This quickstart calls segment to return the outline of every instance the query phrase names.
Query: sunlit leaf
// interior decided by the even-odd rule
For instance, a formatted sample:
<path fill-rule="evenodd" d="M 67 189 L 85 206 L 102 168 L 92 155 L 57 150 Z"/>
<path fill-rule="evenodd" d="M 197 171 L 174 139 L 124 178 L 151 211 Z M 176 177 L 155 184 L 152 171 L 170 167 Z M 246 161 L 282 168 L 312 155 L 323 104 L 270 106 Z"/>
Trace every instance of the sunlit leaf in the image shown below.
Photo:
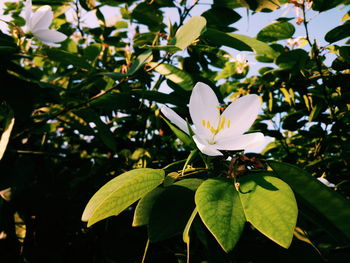
<path fill-rule="evenodd" d="M 274 177 L 260 173 L 258 174 L 250 174 L 243 177 L 240 181 L 240 190 L 239 194 L 246 219 L 258 230 L 272 240 L 283 247 L 287 249 L 290 245 L 293 237 L 293 233 L 296 223 L 298 211 L 294 194 L 288 185 L 279 179 Z"/>
<path fill-rule="evenodd" d="M 265 27 L 258 33 L 257 38 L 259 40 L 265 42 L 271 42 L 279 40 L 287 39 L 292 37 L 295 31 L 295 28 L 291 23 L 287 22 L 276 22 L 274 23 L 269 25 Z"/>
<path fill-rule="evenodd" d="M 169 45 L 173 45 L 177 47 L 182 50 L 186 48 L 194 42 L 202 33 L 205 29 L 206 24 L 206 20 L 204 17 L 198 16 L 193 16 L 195 17 L 190 18 L 185 24 L 178 29 L 176 33 L 174 38 L 170 41 Z"/>
<path fill-rule="evenodd" d="M 208 229 L 213 235 L 221 246 L 226 252 L 231 251 L 239 239 L 241 235 L 246 221 L 240 199 L 232 180 L 222 179 L 209 179 L 204 182 L 201 185 L 198 189 L 195 196 L 195 200 L 200 217 Z"/>
<path fill-rule="evenodd" d="M 82 216 L 82 221 L 88 221 L 88 226 L 90 226 L 97 222 L 114 215 L 117 215 L 136 201 L 155 188 L 164 180 L 164 170 L 145 168 L 141 168 L 139 169 L 135 169 L 124 173 L 116 177 L 107 183 L 95 193 L 86 206 Z"/>
<path fill-rule="evenodd" d="M 259 55 L 263 55 L 270 58 L 275 58 L 280 54 L 273 49 L 267 44 L 254 38 L 239 34 L 222 32 L 214 29 L 208 29 L 203 36 L 208 39 L 214 44 L 227 46 L 241 51 L 252 51 Z"/>
<path fill-rule="evenodd" d="M 171 81 L 175 83 L 185 90 L 192 90 L 193 86 L 193 82 L 191 76 L 187 73 L 176 67 L 172 65 L 163 63 L 158 65 L 156 62 L 150 62 L 152 63 L 147 63 L 153 68 L 154 66 L 154 70 L 164 76 Z"/>

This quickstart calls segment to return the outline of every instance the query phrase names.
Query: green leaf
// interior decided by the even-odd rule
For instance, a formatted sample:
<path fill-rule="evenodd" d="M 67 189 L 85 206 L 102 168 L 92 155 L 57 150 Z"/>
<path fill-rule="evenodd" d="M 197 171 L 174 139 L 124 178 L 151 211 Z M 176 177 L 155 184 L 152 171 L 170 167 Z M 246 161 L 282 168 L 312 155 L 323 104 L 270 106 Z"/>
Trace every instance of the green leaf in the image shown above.
<path fill-rule="evenodd" d="M 272 11 L 279 8 L 280 4 L 281 3 L 277 0 L 238 0 L 239 3 L 243 6 L 257 12 L 262 11 L 267 11 L 265 10 Z"/>
<path fill-rule="evenodd" d="M 276 64 L 283 70 L 290 70 L 295 72 L 300 70 L 304 68 L 306 63 L 309 59 L 308 53 L 305 51 L 301 49 L 296 49 L 281 54 L 276 60 Z"/>
<path fill-rule="evenodd" d="M 151 50 L 147 50 L 138 56 L 133 62 L 130 68 L 126 74 L 130 76 L 136 73 L 143 65 L 152 60 L 152 52 Z"/>
<path fill-rule="evenodd" d="M 175 184 L 165 188 L 155 201 L 150 215 L 148 227 L 148 232 L 149 238 L 151 242 L 157 242 L 174 236 L 180 234 L 182 234 L 191 215 L 195 207 L 194 200 L 194 191 L 182 186 L 176 185 Z"/>
<path fill-rule="evenodd" d="M 132 226 L 141 226 L 146 225 L 149 223 L 149 219 L 152 208 L 156 200 L 159 196 L 164 190 L 166 188 L 155 188 L 144 196 L 141 199 L 138 203 L 135 209 Z"/>
<path fill-rule="evenodd" d="M 202 183 L 198 189 L 195 196 L 195 200 L 198 211 L 203 222 L 216 239 L 222 248 L 227 252 L 233 249 L 233 248 L 239 239 L 241 235 L 246 221 L 241 203 L 239 197 L 232 180 L 215 178 L 217 179 L 209 179 Z"/>
<path fill-rule="evenodd" d="M 115 137 L 108 126 L 101 120 L 99 115 L 94 111 L 90 109 L 83 109 L 79 110 L 73 112 L 83 118 L 87 123 L 92 122 L 96 125 L 96 128 L 98 132 L 98 135 L 102 142 L 109 148 L 113 151 L 116 151 L 117 147 L 117 145 Z"/>
<path fill-rule="evenodd" d="M 4 154 L 8 144 L 10 137 L 15 121 L 14 114 L 12 110 L 9 110 L 8 114 L 6 117 L 5 124 L 3 130 L 0 141 L 0 160 L 1 160 Z"/>
<path fill-rule="evenodd" d="M 334 28 L 328 32 L 327 32 L 325 36 L 325 40 L 330 43 L 332 43 L 343 39 L 350 36 L 350 22 L 348 22 L 340 26 Z"/>
<path fill-rule="evenodd" d="M 167 119 L 163 118 L 164 120 L 170 128 L 173 131 L 177 138 L 178 138 L 186 145 L 191 147 L 194 146 L 193 140 L 192 140 L 190 136 L 170 123 Z"/>
<path fill-rule="evenodd" d="M 113 92 L 104 95 L 95 100 L 90 103 L 90 105 L 97 109 L 110 110 L 112 110 L 129 109 L 133 107 L 138 107 L 139 103 L 138 99 L 133 98 L 130 93 L 126 92 Z"/>
<path fill-rule="evenodd" d="M 280 179 L 261 173 L 257 174 L 252 174 L 244 176 L 240 181 L 240 190 L 239 194 L 247 221 L 251 223 L 256 229 L 278 244 L 285 248 L 289 247 L 293 238 L 293 233 L 296 223 L 298 211 L 295 198 L 293 193 L 289 186 Z"/>
<path fill-rule="evenodd" d="M 309 122 L 315 121 L 324 108 L 324 105 L 320 103 L 321 104 L 317 104 L 313 107 L 309 116 Z"/>
<path fill-rule="evenodd" d="M 184 179 L 179 181 L 174 184 L 175 185 L 181 186 L 189 189 L 193 191 L 196 191 L 198 188 L 203 182 L 203 180 L 201 179 L 195 178 L 192 178 L 188 179 Z"/>
<path fill-rule="evenodd" d="M 216 76 L 214 80 L 218 80 L 223 78 L 227 78 L 235 74 L 236 72 L 236 66 L 237 66 L 236 62 L 232 62 L 228 61 L 230 62 L 226 62 L 224 67 L 222 71 Z"/>
<path fill-rule="evenodd" d="M 270 42 L 291 38 L 295 32 L 295 28 L 291 23 L 287 22 L 276 22 L 274 23 L 269 25 L 265 27 L 258 33 L 257 38 L 259 40 L 265 42 Z"/>
<path fill-rule="evenodd" d="M 72 65 L 78 68 L 82 68 L 89 69 L 90 67 L 89 63 L 86 60 L 79 56 L 68 52 L 57 49 L 46 49 L 46 53 L 49 58 L 50 59 L 54 61 L 59 62 L 66 65 Z"/>
<path fill-rule="evenodd" d="M 139 199 L 162 183 L 165 174 L 163 170 L 159 169 L 141 168 L 126 172 L 118 176 L 107 183 L 95 193 L 86 206 L 82 216 L 82 221 L 88 221 L 88 226 L 90 226 L 97 222 L 114 215 L 117 215 Z"/>
<path fill-rule="evenodd" d="M 214 44 L 227 46 L 241 51 L 254 51 L 258 55 L 263 55 L 270 58 L 276 58 L 279 54 L 267 44 L 254 38 L 243 35 L 232 33 L 227 33 L 223 32 L 213 29 L 208 29 L 202 36 Z"/>
<path fill-rule="evenodd" d="M 11 55 L 17 51 L 17 48 L 9 46 L 0 46 L 0 56 L 5 57 Z"/>
<path fill-rule="evenodd" d="M 350 63 L 350 46 L 343 46 L 339 48 L 340 57 L 341 55 L 346 61 L 346 62 Z"/>
<path fill-rule="evenodd" d="M 320 12 L 328 10 L 333 8 L 347 1 L 341 0 L 331 0 L 333 1 L 327 0 L 314 0 L 312 4 L 312 9 Z"/>
<path fill-rule="evenodd" d="M 152 60 L 152 52 L 151 50 L 147 50 L 138 56 L 133 62 L 131 66 L 126 74 L 117 72 L 111 72 L 101 73 L 101 75 L 107 76 L 115 80 L 118 80 L 128 76 L 132 76 L 134 74 L 142 67 L 148 62 Z"/>
<path fill-rule="evenodd" d="M 95 61 L 100 54 L 101 50 L 102 50 L 102 46 L 99 44 L 94 44 L 87 46 L 84 50 L 84 58 L 91 61 Z"/>
<path fill-rule="evenodd" d="M 242 6 L 236 1 L 238 0 L 214 0 L 213 3 L 214 6 L 222 7 L 226 7 L 234 9 Z"/>
<path fill-rule="evenodd" d="M 178 29 L 176 33 L 174 38 L 170 41 L 169 45 L 173 45 L 177 47 L 182 50 L 186 48 L 190 45 L 202 34 L 206 27 L 206 20 L 204 17 L 200 16 L 193 16 L 182 26 Z"/>
<path fill-rule="evenodd" d="M 228 26 L 238 21 L 241 17 L 240 15 L 231 8 L 223 7 L 219 7 L 214 4 L 209 10 L 205 11 L 202 15 L 206 19 L 208 27 L 213 28 L 224 31 L 232 31 L 232 28 L 229 28 Z"/>
<path fill-rule="evenodd" d="M 240 51 L 252 51 L 252 50 L 249 45 L 248 45 L 241 41 L 233 37 L 227 33 L 215 29 L 211 29 L 209 28 L 204 32 L 203 37 L 204 39 L 209 40 L 212 45 L 221 45 L 233 48 Z"/>
<path fill-rule="evenodd" d="M 277 52 L 268 45 L 265 43 L 254 38 L 253 38 L 243 35 L 232 33 L 231 32 L 230 36 L 235 38 L 243 42 L 247 45 L 250 46 L 253 51 L 258 55 L 263 55 L 270 58 L 274 58 L 278 56 L 279 53 Z"/>
<path fill-rule="evenodd" d="M 132 226 L 138 226 L 147 225 L 149 222 L 149 220 L 152 208 L 156 200 L 159 196 L 165 189 L 166 188 L 156 188 L 144 196 L 138 203 L 135 210 Z M 193 191 L 195 191 L 203 181 L 203 180 L 193 178 L 195 179 L 186 179 L 179 181 L 172 185 L 174 185 L 181 186 Z"/>
<path fill-rule="evenodd" d="M 134 95 L 139 98 L 146 99 L 150 101 L 153 101 L 164 104 L 169 103 L 173 105 L 183 106 L 183 102 L 182 97 L 178 96 L 178 94 L 168 94 L 153 90 L 133 90 L 130 95 Z"/>
<path fill-rule="evenodd" d="M 180 86 L 182 89 L 190 91 L 193 87 L 194 85 L 191 76 L 187 73 L 172 65 L 168 64 L 159 64 L 155 62 L 151 62 L 148 64 L 152 67 L 156 67 L 153 69 L 160 74 L 166 77 L 166 78 Z"/>
<path fill-rule="evenodd" d="M 340 238 L 342 237 L 347 239 L 347 245 L 350 241 L 350 226 L 349 222 L 350 214 L 350 201 L 331 189 L 324 185 L 304 170 L 290 164 L 276 162 L 274 161 L 269 161 L 269 164 L 278 177 L 289 184 L 302 204 L 312 208 L 325 218 L 325 219 L 338 233 L 332 231 L 331 235 L 341 235 Z M 321 216 L 315 216 L 314 220 L 318 221 Z"/>
<path fill-rule="evenodd" d="M 137 21 L 138 23 L 146 25 L 149 27 L 150 31 L 154 32 L 159 31 L 163 29 L 165 25 L 163 23 L 163 15 L 162 11 L 153 5 L 150 5 L 144 2 L 141 2 L 134 8 L 131 14 L 131 17 Z"/>

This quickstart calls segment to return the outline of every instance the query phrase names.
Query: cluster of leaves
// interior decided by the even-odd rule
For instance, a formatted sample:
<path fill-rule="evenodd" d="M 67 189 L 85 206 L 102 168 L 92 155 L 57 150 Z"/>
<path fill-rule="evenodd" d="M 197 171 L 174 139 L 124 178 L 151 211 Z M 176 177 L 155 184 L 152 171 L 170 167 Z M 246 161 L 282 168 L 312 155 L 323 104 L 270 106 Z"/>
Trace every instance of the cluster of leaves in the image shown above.
<path fill-rule="evenodd" d="M 287 47 L 285 40 L 294 36 L 295 28 L 290 19 L 281 17 L 276 22 L 261 29 L 256 38 L 237 34 L 233 26 L 241 17 L 234 9 L 242 7 L 269 15 L 287 1 L 269 0 L 214 0 L 210 8 L 199 16 L 189 17 L 202 2 L 159 0 L 152 1 L 74 0 L 33 0 L 33 5 L 51 4 L 55 14 L 53 26 L 69 37 L 57 48 L 48 47 L 35 40 L 23 37 L 22 2 L 5 3 L 4 14 L 10 15 L 9 33 L 0 32 L 0 73 L 2 81 L 0 120 L 2 135 L 0 142 L 0 190 L 12 187 L 12 201 L 0 200 L 0 249 L 8 262 L 103 262 L 137 262 L 142 258 L 143 248 L 148 238 L 152 241 L 147 257 L 150 262 L 177 262 L 186 258 L 186 249 L 177 234 L 184 233 L 184 240 L 188 245 L 191 228 L 191 259 L 195 262 L 207 261 L 214 262 L 247 262 L 308 260 L 315 263 L 325 258 L 338 262 L 347 262 L 350 231 L 348 224 L 350 205 L 344 197 L 350 196 L 348 172 L 350 145 L 349 92 L 350 80 L 349 13 L 345 14 L 344 23 L 328 32 L 324 39 L 330 44 L 323 48 L 307 36 L 308 48 Z M 264 110 L 252 129 L 260 131 L 274 139 L 258 157 L 296 164 L 302 168 L 276 162 L 268 162 L 273 171 L 250 172 L 239 179 L 239 192 L 232 179 L 227 179 L 227 163 L 216 159 L 213 166 L 204 168 L 201 159 L 186 161 L 192 142 L 177 140 L 173 133 L 184 139 L 176 128 L 168 126 L 160 117 L 158 104 L 171 104 L 183 116 L 189 117 L 187 106 L 190 92 L 197 81 L 205 82 L 213 88 L 220 99 L 253 93 L 260 95 L 264 103 Z M 256 54 L 256 61 L 270 63 L 271 67 L 262 67 L 258 75 L 247 77 L 249 67 L 229 54 L 227 47 Z M 306 15 L 306 2 L 313 2 L 312 9 L 321 13 L 342 4 L 348 6 L 349 0 L 292 1 Z M 84 218 L 92 224 L 110 215 L 122 214 L 97 223 L 89 229 L 80 220 L 85 206 L 93 194 L 108 181 L 100 197 L 85 209 Z M 290 244 L 295 223 L 296 210 L 291 187 L 294 191 L 300 212 L 294 233 L 295 239 L 288 253 L 260 234 L 257 230 L 284 247 Z M 117 7 L 121 16 L 112 26 L 101 10 L 106 7 Z M 82 21 L 86 11 L 96 14 L 99 26 L 91 28 Z M 322 176 L 337 184 L 334 192 L 313 178 Z M 178 13 L 166 26 L 164 12 L 169 8 Z M 326 66 L 325 59 L 330 52 L 336 55 L 331 66 Z M 74 23 L 65 19 L 68 9 L 74 13 Z M 148 235 L 140 228 L 131 228 L 132 219 L 135 226 L 147 225 Z M 303 17 L 303 25 L 308 32 L 308 17 Z M 230 254 L 225 254 L 216 242 L 226 251 L 234 249 Z M 163 86 L 170 87 L 170 92 L 163 92 Z M 25 225 L 25 233 L 18 231 Z M 140 199 L 136 207 L 131 204 Z M 251 224 L 242 229 L 246 221 Z"/>

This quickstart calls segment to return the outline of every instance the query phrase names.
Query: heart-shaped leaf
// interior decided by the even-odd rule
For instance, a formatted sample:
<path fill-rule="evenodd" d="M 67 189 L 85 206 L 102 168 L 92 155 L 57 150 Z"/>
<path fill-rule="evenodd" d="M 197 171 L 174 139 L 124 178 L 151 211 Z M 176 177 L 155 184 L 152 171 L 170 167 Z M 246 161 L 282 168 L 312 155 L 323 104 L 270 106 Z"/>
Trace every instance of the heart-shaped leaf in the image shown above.
<path fill-rule="evenodd" d="M 289 186 L 280 179 L 260 173 L 244 176 L 240 181 L 240 192 L 239 194 L 247 221 L 251 223 L 258 230 L 272 240 L 283 247 L 288 248 L 290 245 L 293 237 L 293 233 L 296 223 L 297 215 L 298 211 L 295 198 L 293 193 Z"/>
<path fill-rule="evenodd" d="M 226 252 L 231 251 L 239 239 L 243 230 L 245 222 L 245 218 L 240 199 L 232 180 L 224 179 L 220 179 L 209 179 L 202 183 L 198 189 L 195 196 L 195 200 L 200 217 L 208 229 L 213 235 L 221 246 Z"/>

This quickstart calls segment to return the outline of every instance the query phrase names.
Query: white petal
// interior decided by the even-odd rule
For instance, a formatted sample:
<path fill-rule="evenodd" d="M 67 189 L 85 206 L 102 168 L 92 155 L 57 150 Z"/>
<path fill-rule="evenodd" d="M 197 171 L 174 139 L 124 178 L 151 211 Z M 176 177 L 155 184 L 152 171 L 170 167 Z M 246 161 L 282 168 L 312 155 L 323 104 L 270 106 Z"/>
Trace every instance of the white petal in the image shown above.
<path fill-rule="evenodd" d="M 197 131 L 209 141 L 213 134 L 210 130 L 209 126 L 213 128 L 213 129 L 217 129 L 220 115 L 219 107 L 219 103 L 217 98 L 213 90 L 207 85 L 203 83 L 198 82 L 193 89 L 190 100 L 189 107 L 191 118 Z"/>
<path fill-rule="evenodd" d="M 176 113 L 176 112 L 169 108 L 165 106 L 162 106 L 161 111 L 165 116 L 168 119 L 179 128 L 188 134 L 189 134 L 189 131 L 187 126 L 187 122 Z"/>
<path fill-rule="evenodd" d="M 62 33 L 55 30 L 47 29 L 42 29 L 32 32 L 35 37 L 41 41 L 45 43 L 46 42 L 60 42 L 64 41 L 67 37 L 66 35 Z"/>
<path fill-rule="evenodd" d="M 42 43 L 48 46 L 53 47 L 59 47 L 62 45 L 54 43 L 53 42 L 49 42 L 41 41 Z"/>
<path fill-rule="evenodd" d="M 32 2 L 31 0 L 27 0 L 25 4 L 24 13 L 26 22 L 26 26 L 30 25 L 29 24 L 30 19 L 32 15 Z"/>
<path fill-rule="evenodd" d="M 335 184 L 329 182 L 326 178 L 320 177 L 316 178 L 325 185 L 329 187 L 335 187 Z"/>
<path fill-rule="evenodd" d="M 224 128 L 219 131 L 215 138 L 218 140 L 222 139 L 226 137 L 234 137 L 242 134 L 247 131 L 254 122 L 257 117 L 261 107 L 260 97 L 254 94 L 250 94 L 252 95 L 247 95 L 240 98 L 235 101 L 228 106 L 222 114 L 225 119 Z"/>
<path fill-rule="evenodd" d="M 50 6 L 46 5 L 41 7 L 38 10 L 32 14 L 30 21 L 30 27 L 32 31 L 35 31 L 41 29 L 48 29 L 52 22 L 53 18 L 53 13 Z"/>
<path fill-rule="evenodd" d="M 226 150 L 230 151 L 241 150 L 248 148 L 256 147 L 260 145 L 264 142 L 264 136 L 263 134 L 258 132 L 259 133 L 252 133 L 243 135 L 227 137 L 216 141 L 214 145 L 217 149 L 222 150 Z"/>
<path fill-rule="evenodd" d="M 199 150 L 203 153 L 209 156 L 219 156 L 223 155 L 221 152 L 216 149 L 215 145 L 211 145 L 207 143 L 205 139 L 203 139 L 200 137 L 196 135 L 194 135 L 193 138 Z"/>

